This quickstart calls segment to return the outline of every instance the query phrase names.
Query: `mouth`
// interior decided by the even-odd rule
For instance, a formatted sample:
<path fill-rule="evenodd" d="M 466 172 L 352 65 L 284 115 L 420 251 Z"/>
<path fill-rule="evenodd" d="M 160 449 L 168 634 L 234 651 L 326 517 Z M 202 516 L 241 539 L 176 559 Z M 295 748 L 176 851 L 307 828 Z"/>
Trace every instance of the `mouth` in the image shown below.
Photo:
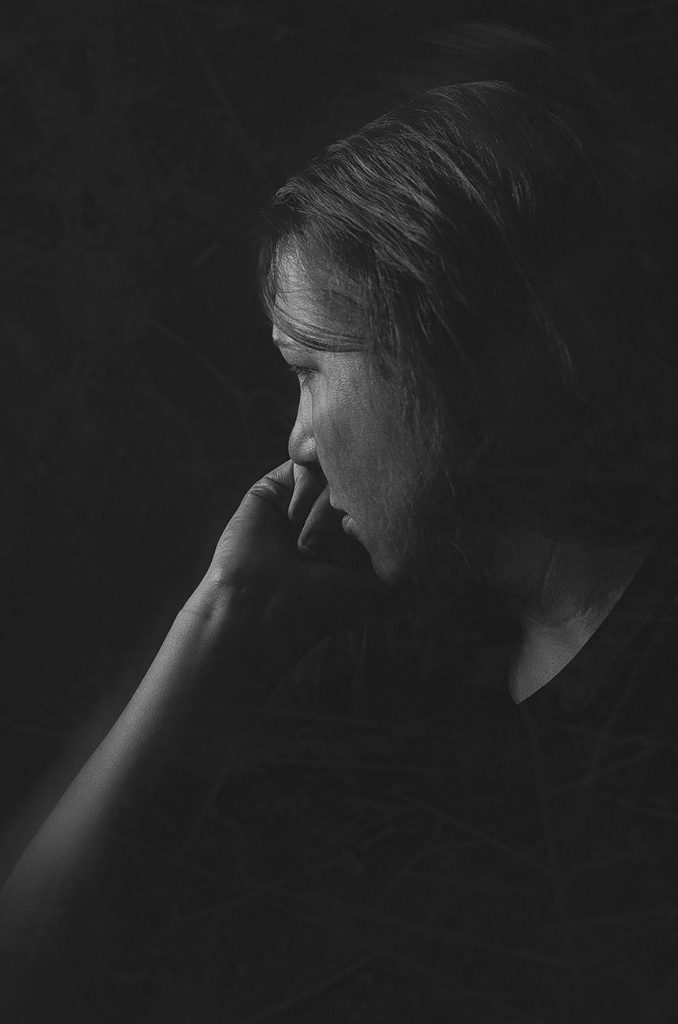
<path fill-rule="evenodd" d="M 359 536 L 354 520 L 348 514 L 344 514 L 341 522 L 343 532 L 357 539 Z"/>
<path fill-rule="evenodd" d="M 359 536 L 355 522 L 349 514 L 345 510 L 338 507 L 330 497 L 329 503 L 331 507 L 342 515 L 341 525 L 344 532 L 349 535 L 357 539 Z"/>

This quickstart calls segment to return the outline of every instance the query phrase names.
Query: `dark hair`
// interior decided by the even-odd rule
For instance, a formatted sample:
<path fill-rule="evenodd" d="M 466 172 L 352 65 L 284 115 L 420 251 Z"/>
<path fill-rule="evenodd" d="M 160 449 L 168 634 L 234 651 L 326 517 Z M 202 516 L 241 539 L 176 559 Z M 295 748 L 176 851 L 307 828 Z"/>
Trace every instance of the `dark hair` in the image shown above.
<path fill-rule="evenodd" d="M 332 145 L 286 182 L 266 207 L 259 256 L 260 295 L 269 317 L 306 344 L 324 347 L 352 346 L 359 334 L 371 363 L 399 394 L 411 429 L 414 450 L 430 454 L 427 472 L 444 465 L 460 515 L 498 524 L 520 523 L 556 539 L 621 545 L 656 536 L 675 514 L 677 492 L 675 446 L 677 408 L 675 152 L 672 138 L 634 123 L 590 76 L 544 42 L 493 26 L 470 31 L 485 43 L 480 77 L 428 89 Z M 346 294 L 357 314 L 346 332 L 288 323 L 275 301 L 283 255 L 297 253 L 313 286 Z M 463 32 L 454 38 L 456 67 L 465 45 Z"/>

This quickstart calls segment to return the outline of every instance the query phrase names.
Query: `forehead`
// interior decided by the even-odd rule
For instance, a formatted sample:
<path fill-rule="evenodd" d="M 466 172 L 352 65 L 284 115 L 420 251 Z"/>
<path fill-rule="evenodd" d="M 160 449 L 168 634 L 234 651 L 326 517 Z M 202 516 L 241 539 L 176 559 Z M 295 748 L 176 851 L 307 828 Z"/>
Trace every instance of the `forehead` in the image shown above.
<path fill-rule="evenodd" d="M 277 258 L 275 270 L 275 304 L 276 310 L 301 309 L 314 306 L 317 301 L 316 289 L 312 287 L 307 273 L 298 255 L 286 248 Z"/>
<path fill-rule="evenodd" d="M 275 293 L 272 313 L 274 342 L 282 347 L 291 340 L 316 347 L 349 350 L 362 349 L 359 311 L 358 306 L 346 283 L 341 281 L 338 273 L 330 266 L 317 266 L 311 271 L 298 253 L 286 249 L 278 258 L 275 270 Z"/>

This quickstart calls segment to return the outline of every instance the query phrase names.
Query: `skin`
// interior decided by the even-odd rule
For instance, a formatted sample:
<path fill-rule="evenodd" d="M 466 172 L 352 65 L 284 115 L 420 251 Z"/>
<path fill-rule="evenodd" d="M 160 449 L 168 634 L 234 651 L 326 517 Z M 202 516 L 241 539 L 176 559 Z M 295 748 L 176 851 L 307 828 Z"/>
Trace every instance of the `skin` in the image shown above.
<path fill-rule="evenodd" d="M 369 555 L 375 574 L 385 585 L 394 586 L 408 577 L 408 564 L 392 533 L 384 528 L 384 504 L 395 510 L 407 497 L 407 477 L 401 473 L 397 457 L 397 425 L 386 411 L 386 395 L 371 378 L 364 354 L 311 350 L 274 330 L 274 342 L 279 345 L 285 361 L 301 370 L 299 403 L 295 423 L 289 438 L 288 451 L 293 462 L 300 495 L 292 507 L 292 516 L 300 520 L 307 510 L 300 497 L 306 487 L 310 493 L 322 486 L 317 505 L 300 538 L 301 545 L 312 537 L 323 535 L 323 513 L 331 521 L 331 510 L 336 511 L 346 534 L 358 541 Z"/>
<path fill-rule="evenodd" d="M 602 549 L 550 543 L 551 551 L 548 557 L 543 556 L 548 543 L 545 538 L 535 538 L 532 543 L 532 551 L 542 550 L 544 593 L 551 589 L 550 600 L 541 599 L 539 607 L 534 607 L 535 602 L 524 599 L 522 606 L 517 602 L 522 629 L 522 642 L 509 671 L 508 688 L 515 702 L 520 703 L 547 683 L 570 662 L 597 630 L 615 606 L 652 550 L 651 543 L 644 543 L 632 548 Z M 572 586 L 572 581 L 594 578 L 609 578 L 609 588 L 604 597 L 589 608 L 582 610 L 573 595 L 578 592 Z M 520 579 L 517 569 L 512 578 Z"/>
<path fill-rule="evenodd" d="M 403 464 L 402 452 L 406 438 L 386 382 L 372 371 L 360 344 L 341 350 L 311 347 L 274 325 L 272 337 L 286 363 L 297 373 L 300 391 L 296 419 L 289 438 L 288 451 L 295 468 L 295 493 L 290 504 L 290 517 L 301 529 L 299 544 L 301 550 L 314 540 L 318 551 L 336 523 L 343 521 L 343 531 L 368 555 L 375 574 L 386 586 L 395 587 L 411 578 L 413 566 L 410 539 L 401 528 L 414 486 L 415 474 Z M 328 313 L 329 304 L 320 299 L 309 285 L 298 262 L 290 258 L 285 261 L 276 303 L 292 323 L 327 327 L 330 320 L 343 326 L 342 311 Z"/>

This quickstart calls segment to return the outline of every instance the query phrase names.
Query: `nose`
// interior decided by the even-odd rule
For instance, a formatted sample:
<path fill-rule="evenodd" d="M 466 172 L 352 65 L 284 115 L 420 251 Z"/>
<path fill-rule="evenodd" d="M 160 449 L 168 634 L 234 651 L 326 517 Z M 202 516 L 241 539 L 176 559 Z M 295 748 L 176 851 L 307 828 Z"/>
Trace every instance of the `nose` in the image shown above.
<path fill-rule="evenodd" d="M 315 438 L 312 428 L 310 402 L 303 397 L 299 400 L 295 422 L 288 440 L 288 451 L 290 459 L 297 464 L 312 467 L 318 465 L 318 459 Z"/>

